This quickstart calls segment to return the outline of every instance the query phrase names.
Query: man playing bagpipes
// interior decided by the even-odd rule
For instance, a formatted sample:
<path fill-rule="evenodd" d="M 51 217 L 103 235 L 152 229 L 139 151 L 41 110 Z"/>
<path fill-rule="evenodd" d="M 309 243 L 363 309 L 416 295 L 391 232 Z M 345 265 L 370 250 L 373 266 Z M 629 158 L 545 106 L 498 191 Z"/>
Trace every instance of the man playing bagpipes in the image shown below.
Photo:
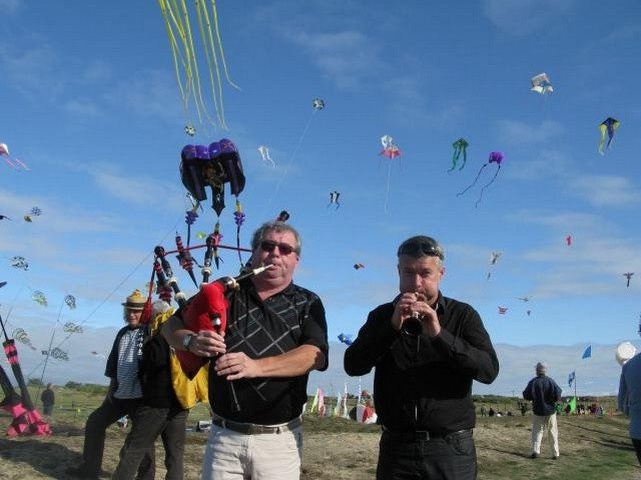
<path fill-rule="evenodd" d="M 262 273 L 239 280 L 207 284 L 168 320 L 163 329 L 163 335 L 182 357 L 191 356 L 190 365 L 209 363 L 209 399 L 212 410 L 212 425 L 203 463 L 203 479 L 226 478 L 250 478 L 299 479 L 302 449 L 302 408 L 307 399 L 307 381 L 310 370 L 325 370 L 328 365 L 327 328 L 323 304 L 316 294 L 293 283 L 293 274 L 298 265 L 301 251 L 300 234 L 291 226 L 281 221 L 264 223 L 253 235 L 250 267 L 256 272 L 268 266 Z"/>

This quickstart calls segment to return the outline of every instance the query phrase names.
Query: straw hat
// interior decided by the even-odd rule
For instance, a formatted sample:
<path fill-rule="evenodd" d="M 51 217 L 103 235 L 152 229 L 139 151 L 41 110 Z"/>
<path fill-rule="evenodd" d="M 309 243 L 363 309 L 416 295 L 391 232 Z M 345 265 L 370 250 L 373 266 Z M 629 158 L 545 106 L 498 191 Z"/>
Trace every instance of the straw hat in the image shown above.
<path fill-rule="evenodd" d="M 146 299 L 138 289 L 137 289 L 132 292 L 132 294 L 127 297 L 126 302 L 122 303 L 125 308 L 132 310 L 138 310 L 143 311 L 146 301 Z"/>

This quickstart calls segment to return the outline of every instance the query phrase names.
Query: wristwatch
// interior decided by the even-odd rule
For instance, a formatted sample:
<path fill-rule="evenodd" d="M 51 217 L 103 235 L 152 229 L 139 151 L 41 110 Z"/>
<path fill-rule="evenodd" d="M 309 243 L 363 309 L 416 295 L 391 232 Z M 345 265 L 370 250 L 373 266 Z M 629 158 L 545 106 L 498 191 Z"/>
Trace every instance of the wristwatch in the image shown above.
<path fill-rule="evenodd" d="M 183 336 L 182 343 L 182 344 L 185 350 L 189 351 L 189 348 L 194 336 L 193 334 L 186 334 Z"/>

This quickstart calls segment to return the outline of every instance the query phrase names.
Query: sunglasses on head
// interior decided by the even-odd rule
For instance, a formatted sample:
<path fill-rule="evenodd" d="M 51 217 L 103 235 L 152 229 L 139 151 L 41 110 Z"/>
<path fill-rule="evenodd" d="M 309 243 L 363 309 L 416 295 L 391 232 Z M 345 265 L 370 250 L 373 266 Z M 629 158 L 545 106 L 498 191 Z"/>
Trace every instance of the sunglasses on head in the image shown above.
<path fill-rule="evenodd" d="M 438 257 L 443 261 L 443 256 L 442 252 L 434 242 L 430 241 L 418 241 L 414 242 L 409 242 L 405 243 L 400 247 L 398 251 L 398 256 L 403 254 L 412 256 L 421 255 L 430 256 L 434 256 Z"/>
<path fill-rule="evenodd" d="M 267 240 L 263 240 L 260 244 L 260 248 L 264 251 L 270 253 L 274 251 L 276 247 L 278 247 L 280 254 L 286 256 L 296 251 L 294 247 L 285 243 L 278 243 L 271 241 Z"/>

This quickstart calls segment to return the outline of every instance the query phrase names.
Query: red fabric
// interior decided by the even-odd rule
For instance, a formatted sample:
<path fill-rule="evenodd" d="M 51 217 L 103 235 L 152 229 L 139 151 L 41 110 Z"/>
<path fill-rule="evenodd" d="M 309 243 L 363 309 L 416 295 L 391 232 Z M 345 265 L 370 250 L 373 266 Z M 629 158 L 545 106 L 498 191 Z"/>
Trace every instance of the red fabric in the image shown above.
<path fill-rule="evenodd" d="M 214 330 L 214 326 L 211 319 L 217 315 L 220 319 L 220 325 L 217 329 L 219 333 L 224 332 L 227 324 L 227 312 L 228 302 L 225 296 L 225 286 L 219 282 L 202 285 L 201 290 L 195 295 L 187 307 L 183 317 L 183 321 L 186 328 L 196 333 L 205 330 Z M 188 351 L 176 351 L 177 357 L 186 375 L 191 379 L 196 374 L 201 366 L 209 360 L 195 355 Z"/>

